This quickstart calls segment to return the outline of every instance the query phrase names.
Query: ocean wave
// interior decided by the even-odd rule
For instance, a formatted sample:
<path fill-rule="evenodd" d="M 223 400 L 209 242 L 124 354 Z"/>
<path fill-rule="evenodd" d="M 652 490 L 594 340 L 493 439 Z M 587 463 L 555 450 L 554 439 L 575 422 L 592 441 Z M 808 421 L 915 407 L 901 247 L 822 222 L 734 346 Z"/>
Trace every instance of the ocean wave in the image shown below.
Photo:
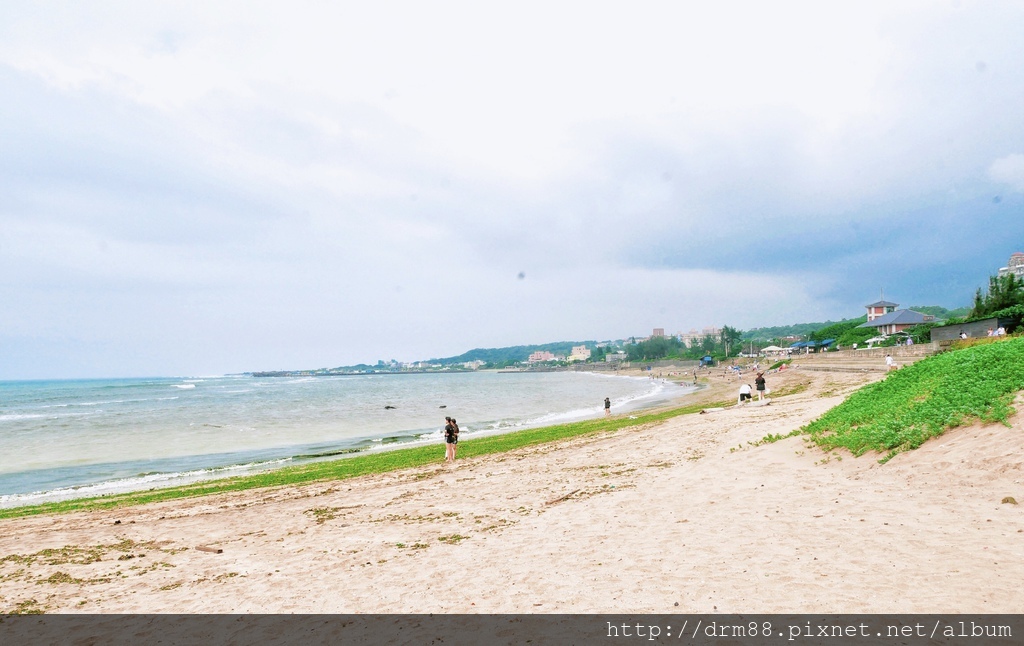
<path fill-rule="evenodd" d="M 186 383 L 182 384 L 175 384 L 172 386 L 181 389 L 193 389 L 196 387 L 194 383 Z"/>
<path fill-rule="evenodd" d="M 35 419 L 51 417 L 50 415 L 44 414 L 0 414 L 0 421 L 14 421 L 28 419 Z"/>
<path fill-rule="evenodd" d="M 292 458 L 284 458 L 233 465 L 206 468 L 180 472 L 140 474 L 136 476 L 111 480 L 92 484 L 59 488 L 47 491 L 39 491 L 30 493 L 0 495 L 0 508 L 6 508 L 50 502 L 143 490 L 149 488 L 164 488 L 198 481 L 225 477 L 247 471 L 274 467 L 290 462 Z"/>

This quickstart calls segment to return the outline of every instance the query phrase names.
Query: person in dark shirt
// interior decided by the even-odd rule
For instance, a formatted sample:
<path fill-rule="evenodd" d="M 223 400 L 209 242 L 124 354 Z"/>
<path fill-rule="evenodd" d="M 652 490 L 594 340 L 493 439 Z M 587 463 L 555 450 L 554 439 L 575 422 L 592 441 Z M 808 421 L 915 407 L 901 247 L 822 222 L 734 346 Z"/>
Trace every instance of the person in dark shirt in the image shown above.
<path fill-rule="evenodd" d="M 758 372 L 755 381 L 755 387 L 757 391 L 759 401 L 763 401 L 766 390 L 766 382 L 763 375 L 763 372 Z"/>
<path fill-rule="evenodd" d="M 450 417 L 446 417 L 446 424 L 444 428 L 444 433 L 446 446 L 445 459 L 446 462 L 453 462 L 455 458 L 455 448 L 457 441 L 457 432 L 455 431 L 454 420 Z"/>

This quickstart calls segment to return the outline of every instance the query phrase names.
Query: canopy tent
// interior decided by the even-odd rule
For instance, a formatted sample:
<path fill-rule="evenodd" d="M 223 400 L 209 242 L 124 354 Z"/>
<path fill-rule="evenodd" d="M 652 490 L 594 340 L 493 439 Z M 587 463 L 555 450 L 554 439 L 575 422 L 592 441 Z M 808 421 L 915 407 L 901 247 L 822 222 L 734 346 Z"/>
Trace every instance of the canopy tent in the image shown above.
<path fill-rule="evenodd" d="M 803 341 L 794 343 L 789 346 L 791 348 L 808 348 L 827 347 L 836 341 L 833 337 L 829 339 L 826 339 L 819 342 L 815 341 Z"/>

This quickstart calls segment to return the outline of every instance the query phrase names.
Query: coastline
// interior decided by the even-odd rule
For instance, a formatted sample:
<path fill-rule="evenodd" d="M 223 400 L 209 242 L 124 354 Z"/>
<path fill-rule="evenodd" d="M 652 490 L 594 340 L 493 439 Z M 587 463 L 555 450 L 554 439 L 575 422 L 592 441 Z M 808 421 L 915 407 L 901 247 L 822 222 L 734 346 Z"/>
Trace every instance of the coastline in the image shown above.
<path fill-rule="evenodd" d="M 264 448 L 237 448 L 234 453 L 222 449 L 212 453 L 198 450 L 194 456 L 183 454 L 155 459 L 102 463 L 84 462 L 66 475 L 59 468 L 26 473 L 43 483 L 47 477 L 54 483 L 64 478 L 64 483 L 45 488 L 8 489 L 0 498 L 0 510 L 86 498 L 174 488 L 192 484 L 262 474 L 285 468 L 443 443 L 440 428 L 421 428 L 407 425 L 373 429 L 370 435 L 359 437 L 345 437 L 344 422 L 339 435 L 307 444 L 281 444 Z M 556 410 L 544 413 L 535 410 L 517 420 L 512 410 L 507 418 L 502 413 L 486 422 L 463 424 L 463 439 L 489 436 L 601 417 L 602 412 L 596 400 L 590 409 Z M 658 392 L 630 395 L 612 408 L 614 412 L 643 411 L 661 407 L 684 398 L 688 391 L 667 394 Z M 624 377 L 638 382 L 641 376 L 638 370 L 628 374 L 600 374 L 605 378 Z M 302 437 L 296 430 L 305 428 L 303 420 L 291 424 L 287 437 Z M 100 479 L 88 470 L 94 466 L 95 475 L 107 471 L 106 479 Z M 216 423 L 201 425 L 218 428 L 225 422 L 211 419 Z M 184 438 L 176 446 L 191 446 L 190 441 Z M 190 387 L 202 379 L 187 378 Z M 155 381 L 171 382 L 177 378 L 161 378 Z M 166 385 L 181 388 L 180 384 L 170 383 Z M 570 396 L 564 402 L 578 401 Z M 236 388 L 233 383 L 225 387 Z"/>
<path fill-rule="evenodd" d="M 1024 500 L 1018 455 L 1024 450 L 1024 422 L 1015 416 L 1011 427 L 976 425 L 957 429 L 882 466 L 875 457 L 822 452 L 795 437 L 763 444 L 765 435 L 786 433 L 821 415 L 861 384 L 885 375 L 793 371 L 770 376 L 774 392 L 794 391 L 765 406 L 732 406 L 704 415 L 690 415 L 445 463 L 440 451 L 430 464 L 392 472 L 106 510 L 0 520 L 0 576 L 5 576 L 0 609 L 74 613 L 180 612 L 185 613 L 495 613 L 980 612 L 1016 612 L 1023 600 L 1018 584 L 1024 568 L 1018 556 L 1024 509 L 999 501 L 1010 494 Z M 695 397 L 707 403 L 734 394 L 735 380 L 717 378 Z"/>

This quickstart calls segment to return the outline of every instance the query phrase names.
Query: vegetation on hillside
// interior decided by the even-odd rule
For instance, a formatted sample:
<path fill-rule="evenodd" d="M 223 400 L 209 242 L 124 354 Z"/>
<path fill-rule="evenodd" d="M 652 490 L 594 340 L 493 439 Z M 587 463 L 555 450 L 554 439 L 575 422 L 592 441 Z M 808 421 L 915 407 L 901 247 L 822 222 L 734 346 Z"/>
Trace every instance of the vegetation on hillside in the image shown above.
<path fill-rule="evenodd" d="M 929 438 L 940 435 L 947 430 L 976 420 L 1005 422 L 1014 409 L 1009 405 L 1016 393 L 1024 389 L 1024 338 L 1011 338 L 1004 341 L 971 346 L 924 359 L 891 373 L 882 381 L 864 387 L 803 429 L 813 441 L 827 451 L 843 446 L 857 456 L 869 450 L 886 452 L 883 463 L 900 452 L 916 448 Z"/>
<path fill-rule="evenodd" d="M 810 334 L 810 340 L 818 342 L 824 341 L 830 339 L 836 340 L 840 345 L 843 345 L 840 339 L 845 335 L 856 329 L 861 324 L 866 322 L 866 316 L 853 319 L 848 319 L 821 328 Z"/>
<path fill-rule="evenodd" d="M 940 306 L 912 306 L 907 309 L 919 312 L 923 314 L 931 315 L 943 320 L 955 317 L 963 317 L 968 315 L 970 311 L 970 307 L 962 307 L 951 310 Z"/>
<path fill-rule="evenodd" d="M 952 316 L 945 321 L 944 325 L 958 325 L 969 322 L 989 318 L 1000 318 L 1011 319 L 1011 323 L 1006 326 L 1009 333 L 1021 326 L 1024 321 L 1024 281 L 1011 273 L 1004 276 L 990 276 L 988 290 L 978 289 L 974 298 L 973 307 L 962 316 Z"/>
<path fill-rule="evenodd" d="M 457 356 L 429 360 L 429 363 L 446 365 L 451 364 L 459 364 L 472 361 L 481 361 L 498 366 L 509 365 L 518 362 L 525 362 L 531 354 L 537 351 L 548 351 L 555 355 L 565 356 L 571 353 L 572 347 L 584 345 L 592 351 L 598 346 L 595 340 L 573 342 L 567 341 L 533 345 L 525 345 L 496 348 L 476 348 Z"/>
<path fill-rule="evenodd" d="M 829 321 L 813 323 L 802 323 L 780 326 L 753 328 L 742 333 L 742 340 L 767 343 L 774 342 L 788 336 L 794 336 L 805 337 L 822 328 L 846 321 L 844 320 L 838 321 Z"/>
<path fill-rule="evenodd" d="M 974 304 L 969 316 L 971 318 L 983 318 L 989 316 L 998 311 L 1024 304 L 1024 282 L 1012 273 L 1002 276 L 989 276 L 989 286 L 987 292 L 983 292 L 982 288 L 978 288 L 974 298 Z"/>

